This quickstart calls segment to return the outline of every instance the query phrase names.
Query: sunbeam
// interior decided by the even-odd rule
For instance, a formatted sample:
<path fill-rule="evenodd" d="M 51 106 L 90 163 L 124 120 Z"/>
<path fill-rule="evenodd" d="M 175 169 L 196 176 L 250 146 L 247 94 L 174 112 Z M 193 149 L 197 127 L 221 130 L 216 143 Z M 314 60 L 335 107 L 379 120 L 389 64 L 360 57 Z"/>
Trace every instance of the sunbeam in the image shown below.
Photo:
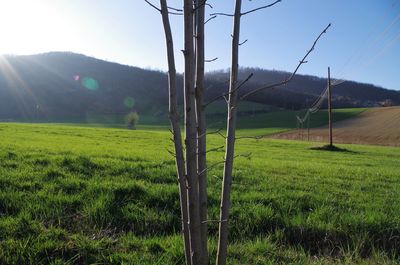
<path fill-rule="evenodd" d="M 8 91 L 13 95 L 16 102 L 15 107 L 18 108 L 21 113 L 26 117 L 40 105 L 38 99 L 32 92 L 29 86 L 25 80 L 20 77 L 18 73 L 14 68 L 9 62 L 6 56 L 0 56 L 0 75 L 7 84 L 7 88 L 15 88 Z M 31 103 L 29 99 L 34 100 Z"/>

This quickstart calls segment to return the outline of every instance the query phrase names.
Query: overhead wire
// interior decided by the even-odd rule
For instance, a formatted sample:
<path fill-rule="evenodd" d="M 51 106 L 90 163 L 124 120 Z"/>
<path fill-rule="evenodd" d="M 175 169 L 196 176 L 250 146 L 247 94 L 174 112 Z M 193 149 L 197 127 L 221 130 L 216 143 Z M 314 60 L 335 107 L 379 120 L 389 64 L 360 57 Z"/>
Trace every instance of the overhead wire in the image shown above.
<path fill-rule="evenodd" d="M 352 74 L 358 73 L 365 68 L 370 65 L 373 60 L 368 60 L 369 57 L 364 59 L 366 51 L 374 46 L 381 40 L 385 38 L 391 30 L 400 20 L 400 13 L 382 30 L 373 35 L 372 34 L 377 26 L 383 21 L 390 15 L 390 11 L 400 3 L 400 0 L 396 0 L 391 6 L 384 14 L 381 18 L 370 31 L 367 37 L 362 46 L 357 47 L 356 51 L 349 57 L 345 63 L 335 75 L 340 77 L 340 75 L 344 76 L 343 72 L 347 72 L 347 75 Z M 339 85 L 347 81 L 346 79 L 342 78 L 333 80 L 331 85 L 334 86 Z M 345 71 L 346 67 L 353 61 L 355 62 L 349 70 Z M 373 57 L 375 59 L 379 57 L 378 55 L 382 53 L 382 51 L 377 51 Z M 389 47 L 390 45 L 384 43 L 385 47 Z"/>
<path fill-rule="evenodd" d="M 400 31 L 392 38 L 387 42 L 385 42 L 381 45 L 385 45 L 380 50 L 376 52 L 372 58 L 370 56 L 368 61 L 363 60 L 364 55 L 365 51 L 369 49 L 375 45 L 381 40 L 385 38 L 391 30 L 400 20 L 400 13 L 381 31 L 373 35 L 375 28 L 390 15 L 391 9 L 397 6 L 400 2 L 400 0 L 395 0 L 392 4 L 390 9 L 385 12 L 381 19 L 375 25 L 370 31 L 367 38 L 365 42 L 363 42 L 362 46 L 357 48 L 355 52 L 351 54 L 351 55 L 337 73 L 336 76 L 343 75 L 347 66 L 356 58 L 356 63 L 352 65 L 351 71 L 347 71 L 349 75 L 349 73 L 356 73 L 363 70 L 377 60 L 381 56 L 395 43 L 400 40 Z M 327 97 L 328 93 L 328 86 L 326 86 L 321 93 L 306 111 L 303 117 L 296 115 L 296 118 L 301 128 L 303 128 L 303 124 L 309 119 L 311 114 L 318 112 L 322 106 L 324 101 Z M 336 86 L 348 81 L 344 77 L 339 79 L 333 79 L 330 86 Z"/>

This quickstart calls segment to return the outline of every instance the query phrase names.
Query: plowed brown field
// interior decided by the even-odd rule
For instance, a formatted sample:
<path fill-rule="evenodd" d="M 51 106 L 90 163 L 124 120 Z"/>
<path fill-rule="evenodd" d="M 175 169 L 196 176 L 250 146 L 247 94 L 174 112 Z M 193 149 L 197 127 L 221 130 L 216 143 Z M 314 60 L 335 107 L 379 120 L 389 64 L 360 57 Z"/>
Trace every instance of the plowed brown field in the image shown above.
<path fill-rule="evenodd" d="M 361 113 L 353 118 L 338 122 L 333 124 L 333 143 L 340 143 L 367 144 L 379 145 L 400 146 L 400 107 L 387 107 L 383 108 L 373 108 Z M 272 136 L 273 138 L 286 139 L 307 140 L 308 138 L 307 130 L 306 129 L 301 132 L 297 130 L 278 134 Z M 328 142 L 328 126 L 318 128 L 312 129 L 311 128 L 309 137 L 310 141 L 324 141 Z"/>

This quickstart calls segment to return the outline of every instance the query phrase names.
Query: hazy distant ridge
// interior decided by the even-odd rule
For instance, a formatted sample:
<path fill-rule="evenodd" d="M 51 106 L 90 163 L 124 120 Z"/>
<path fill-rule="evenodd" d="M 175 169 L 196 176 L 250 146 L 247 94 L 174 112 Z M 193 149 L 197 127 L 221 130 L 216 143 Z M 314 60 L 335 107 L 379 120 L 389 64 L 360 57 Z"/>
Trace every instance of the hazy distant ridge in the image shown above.
<path fill-rule="evenodd" d="M 81 116 L 88 113 L 111 114 L 124 114 L 133 108 L 141 113 L 158 115 L 166 112 L 168 103 L 167 92 L 167 75 L 163 72 L 138 68 L 105 61 L 78 54 L 61 52 L 54 52 L 44 54 L 25 56 L 4 56 L 1 61 L 0 82 L 0 119 L 16 119 L 24 117 L 33 118 L 61 118 Z M 271 91 L 265 91 L 252 96 L 249 100 L 281 107 L 297 109 L 307 107 L 320 93 L 326 83 L 325 79 L 311 76 L 299 75 L 291 83 L 284 87 Z M 400 93 L 371 85 L 352 82 L 346 82 L 334 88 L 333 96 L 335 107 L 356 107 L 376 105 L 383 101 L 390 101 L 395 105 L 400 105 Z M 243 89 L 242 93 L 259 85 L 272 83 L 286 78 L 288 73 L 280 71 L 272 71 L 260 69 L 247 69 L 241 69 L 241 78 L 245 79 L 250 72 L 254 73 L 254 77 Z M 212 98 L 223 93 L 227 88 L 228 73 L 224 71 L 216 71 L 207 74 L 207 98 Z"/>

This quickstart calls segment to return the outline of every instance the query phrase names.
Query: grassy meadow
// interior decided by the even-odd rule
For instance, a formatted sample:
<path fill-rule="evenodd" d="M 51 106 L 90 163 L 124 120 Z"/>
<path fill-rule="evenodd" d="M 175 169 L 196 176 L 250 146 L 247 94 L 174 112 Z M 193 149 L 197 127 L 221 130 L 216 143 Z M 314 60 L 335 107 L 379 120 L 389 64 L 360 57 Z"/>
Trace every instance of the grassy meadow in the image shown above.
<path fill-rule="evenodd" d="M 0 264 L 182 264 L 184 259 L 180 228 L 179 199 L 174 162 L 167 150 L 172 150 L 169 131 L 158 128 L 144 127 L 135 131 L 121 129 L 42 124 L 0 123 Z M 252 153 L 250 157 L 239 157 L 235 160 L 230 228 L 229 264 L 398 264 L 400 251 L 400 192 L 399 148 L 352 145 L 342 145 L 348 152 L 334 152 L 311 150 L 315 143 L 265 139 L 239 139 L 237 145 L 236 154 Z M 211 260 L 215 258 L 217 223 L 212 221 L 218 219 L 222 165 L 211 169 L 209 173 L 209 206 L 210 232 L 213 237 L 210 241 Z M 283 113 L 273 121 L 263 118 L 271 127 L 245 126 L 250 120 L 240 121 L 239 135 L 265 134 L 290 129 L 292 125 L 281 120 L 290 114 Z M 224 145 L 224 140 L 217 135 L 209 135 L 209 149 Z M 222 161 L 224 152 L 209 153 L 209 164 Z M 352 116 L 362 110 L 341 111 L 343 117 Z M 324 123 L 322 118 L 313 120 L 318 126 Z"/>

